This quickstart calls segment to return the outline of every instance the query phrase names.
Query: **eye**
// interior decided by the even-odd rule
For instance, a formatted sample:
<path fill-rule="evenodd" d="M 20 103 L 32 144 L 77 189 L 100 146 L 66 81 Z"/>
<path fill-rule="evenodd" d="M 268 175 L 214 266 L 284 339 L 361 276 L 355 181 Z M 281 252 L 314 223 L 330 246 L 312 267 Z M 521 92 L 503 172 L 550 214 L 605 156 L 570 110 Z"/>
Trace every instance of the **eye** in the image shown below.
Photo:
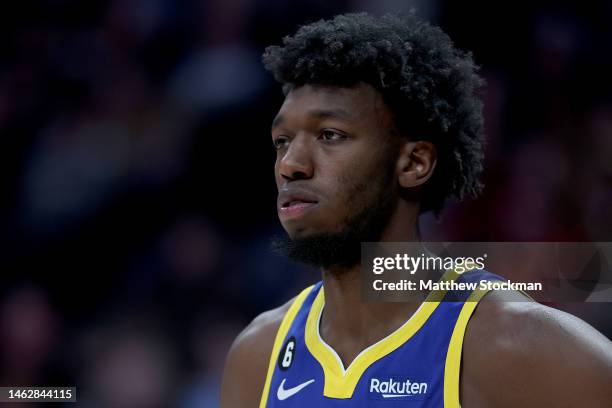
<path fill-rule="evenodd" d="M 279 150 L 284 147 L 289 143 L 289 139 L 287 137 L 283 136 L 279 136 L 279 137 L 274 138 L 272 143 L 275 150 Z"/>
<path fill-rule="evenodd" d="M 326 141 L 335 141 L 342 140 L 347 138 L 347 136 L 343 134 L 333 130 L 328 129 L 324 129 L 321 133 L 321 138 Z"/>

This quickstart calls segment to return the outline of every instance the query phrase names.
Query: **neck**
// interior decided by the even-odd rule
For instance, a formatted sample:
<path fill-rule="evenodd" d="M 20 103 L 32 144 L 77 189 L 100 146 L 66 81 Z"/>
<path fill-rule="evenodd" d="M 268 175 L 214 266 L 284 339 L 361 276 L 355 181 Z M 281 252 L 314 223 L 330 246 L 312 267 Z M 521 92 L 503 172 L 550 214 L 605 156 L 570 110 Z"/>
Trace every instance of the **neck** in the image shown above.
<path fill-rule="evenodd" d="M 330 268 L 323 271 L 323 287 L 325 298 L 325 305 L 321 321 L 320 333 L 327 343 L 336 350 L 344 363 L 351 362 L 357 354 L 367 347 L 390 334 L 404 323 L 414 312 L 420 304 L 414 303 L 393 303 L 373 302 L 363 303 L 361 296 L 361 264 L 345 268 Z M 406 212 L 398 211 L 392 217 L 387 227 L 381 237 L 381 242 L 406 242 L 419 240 L 417 225 L 418 211 Z M 412 228 L 406 228 L 405 225 L 412 225 Z"/>

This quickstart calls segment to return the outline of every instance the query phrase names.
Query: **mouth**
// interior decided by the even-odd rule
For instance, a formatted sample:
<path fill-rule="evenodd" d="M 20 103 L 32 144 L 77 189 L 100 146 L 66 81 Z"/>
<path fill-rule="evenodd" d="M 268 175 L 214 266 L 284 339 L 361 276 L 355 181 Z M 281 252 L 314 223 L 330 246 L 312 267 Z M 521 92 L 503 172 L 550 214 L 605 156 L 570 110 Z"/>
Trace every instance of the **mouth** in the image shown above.
<path fill-rule="evenodd" d="M 294 200 L 286 201 L 281 205 L 281 209 L 288 209 L 294 207 L 303 207 L 318 203 L 316 201 L 312 201 L 300 199 L 296 199 Z"/>
<path fill-rule="evenodd" d="M 313 190 L 307 186 L 295 185 L 289 186 L 285 185 L 279 188 L 279 193 L 277 199 L 277 208 L 279 219 L 283 222 L 296 220 L 305 216 L 318 206 L 320 202 L 320 196 Z"/>
<path fill-rule="evenodd" d="M 278 208 L 279 217 L 284 220 L 297 218 L 301 217 L 314 208 L 318 203 L 317 201 L 301 197 L 290 197 L 283 200 L 281 204 Z"/>

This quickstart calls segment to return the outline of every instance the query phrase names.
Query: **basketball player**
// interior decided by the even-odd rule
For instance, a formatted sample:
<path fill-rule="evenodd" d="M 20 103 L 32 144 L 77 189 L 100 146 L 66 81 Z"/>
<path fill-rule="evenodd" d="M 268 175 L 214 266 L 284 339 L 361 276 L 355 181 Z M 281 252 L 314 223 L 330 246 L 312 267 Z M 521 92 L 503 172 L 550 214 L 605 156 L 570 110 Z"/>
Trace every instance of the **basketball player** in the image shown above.
<path fill-rule="evenodd" d="M 275 244 L 292 258 L 321 268 L 323 281 L 305 290 L 285 305 L 257 317 L 236 340 L 226 361 L 221 400 L 223 408 L 289 407 L 612 407 L 612 345 L 606 338 L 584 322 L 568 314 L 529 301 L 518 292 L 489 292 L 486 297 L 503 301 L 477 302 L 485 294 L 476 292 L 458 302 L 388 303 L 362 302 L 360 284 L 360 243 L 367 241 L 419 241 L 417 218 L 427 210 L 439 214 L 447 198 L 460 199 L 477 194 L 481 187 L 478 181 L 483 155 L 483 127 L 480 102 L 474 93 L 482 84 L 470 55 L 454 48 L 450 39 L 441 31 L 410 16 L 374 18 L 366 14 L 347 14 L 301 27 L 293 37 L 284 38 L 284 45 L 267 48 L 263 63 L 283 85 L 286 98 L 272 124 L 272 140 L 277 152 L 275 174 L 278 190 L 278 216 L 289 237 Z M 466 280 L 495 279 L 493 275 L 481 270 L 445 278 Z"/>

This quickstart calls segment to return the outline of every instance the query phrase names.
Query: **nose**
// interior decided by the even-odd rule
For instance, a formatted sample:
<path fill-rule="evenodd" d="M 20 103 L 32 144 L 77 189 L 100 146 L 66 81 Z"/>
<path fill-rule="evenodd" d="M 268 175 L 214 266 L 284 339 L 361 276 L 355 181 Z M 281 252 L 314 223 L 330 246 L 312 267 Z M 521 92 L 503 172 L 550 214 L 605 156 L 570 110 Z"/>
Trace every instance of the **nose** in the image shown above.
<path fill-rule="evenodd" d="M 311 147 L 307 139 L 308 138 L 297 136 L 292 140 L 282 157 L 278 158 L 278 173 L 284 180 L 288 181 L 312 178 L 314 171 Z"/>

